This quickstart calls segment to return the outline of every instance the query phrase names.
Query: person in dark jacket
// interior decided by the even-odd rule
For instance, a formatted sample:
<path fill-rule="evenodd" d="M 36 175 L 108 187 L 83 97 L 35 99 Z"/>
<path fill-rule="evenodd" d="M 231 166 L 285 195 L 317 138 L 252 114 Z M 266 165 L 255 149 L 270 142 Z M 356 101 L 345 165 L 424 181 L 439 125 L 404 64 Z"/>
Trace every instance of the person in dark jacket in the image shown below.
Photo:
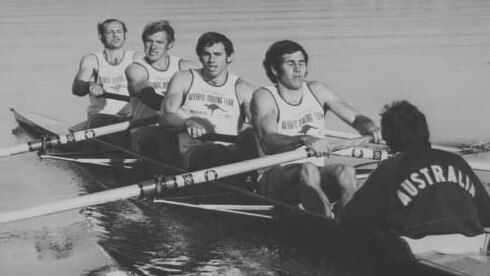
<path fill-rule="evenodd" d="M 390 148 L 396 154 L 393 158 L 383 161 L 369 177 L 363 187 L 358 190 L 342 212 L 342 219 L 345 223 L 388 231 L 413 238 L 420 238 L 427 235 L 450 234 L 462 234 L 468 236 L 474 236 L 482 233 L 484 227 L 490 226 L 490 198 L 480 180 L 468 164 L 460 155 L 432 148 L 429 139 L 429 132 L 425 116 L 414 106 L 406 101 L 397 101 L 385 107 L 381 115 L 382 136 Z"/>

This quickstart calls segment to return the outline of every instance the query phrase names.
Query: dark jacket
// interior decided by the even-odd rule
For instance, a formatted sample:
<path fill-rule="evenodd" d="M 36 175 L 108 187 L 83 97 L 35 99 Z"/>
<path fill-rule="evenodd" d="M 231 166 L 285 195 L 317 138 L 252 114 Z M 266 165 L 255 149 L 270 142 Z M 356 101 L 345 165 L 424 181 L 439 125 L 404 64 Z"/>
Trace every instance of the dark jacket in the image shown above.
<path fill-rule="evenodd" d="M 490 199 L 481 182 L 465 160 L 458 155 L 428 147 L 416 147 L 401 153 L 391 159 L 382 162 L 377 169 L 373 172 L 364 185 L 347 205 L 342 216 L 343 222 L 388 231 L 392 231 L 398 234 L 414 238 L 418 238 L 428 235 L 460 233 L 470 237 L 483 232 L 483 227 L 490 226 Z"/>

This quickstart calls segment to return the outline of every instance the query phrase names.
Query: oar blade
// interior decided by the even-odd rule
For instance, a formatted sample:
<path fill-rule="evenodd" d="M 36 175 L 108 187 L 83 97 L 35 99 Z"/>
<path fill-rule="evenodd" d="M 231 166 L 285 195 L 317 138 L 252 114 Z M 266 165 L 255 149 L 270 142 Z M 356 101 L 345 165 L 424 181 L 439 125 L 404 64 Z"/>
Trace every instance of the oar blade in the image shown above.
<path fill-rule="evenodd" d="M 138 184 L 100 192 L 65 200 L 47 204 L 28 208 L 21 210 L 7 212 L 0 214 L 0 224 L 5 223 L 28 219 L 31 218 L 43 216 L 86 207 L 134 197 L 140 195 L 141 190 Z"/>

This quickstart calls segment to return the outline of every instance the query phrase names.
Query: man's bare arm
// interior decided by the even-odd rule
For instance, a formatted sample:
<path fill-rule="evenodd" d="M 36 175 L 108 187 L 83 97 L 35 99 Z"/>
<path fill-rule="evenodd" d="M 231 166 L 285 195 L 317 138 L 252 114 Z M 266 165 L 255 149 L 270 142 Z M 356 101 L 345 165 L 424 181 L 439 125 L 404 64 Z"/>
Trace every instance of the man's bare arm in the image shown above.
<path fill-rule="evenodd" d="M 187 125 L 184 119 L 177 115 L 177 112 L 181 106 L 184 100 L 185 95 L 189 89 L 192 82 L 192 74 L 188 71 L 180 71 L 173 76 L 169 82 L 166 96 L 162 103 L 160 108 L 161 114 L 159 123 L 161 127 L 167 130 L 174 131 L 182 131 L 186 129 Z"/>
<path fill-rule="evenodd" d="M 278 133 L 278 124 L 277 126 L 278 113 L 277 106 L 270 92 L 263 88 L 259 88 L 253 95 L 250 108 L 252 119 L 252 124 L 258 136 L 262 148 L 266 154 L 273 154 L 293 150 L 304 145 L 304 143 L 301 136 L 291 136 L 283 135 Z"/>
<path fill-rule="evenodd" d="M 236 91 L 240 107 L 244 114 L 241 115 L 243 115 L 244 123 L 246 122 L 250 123 L 251 121 L 251 117 L 250 106 L 253 94 L 255 90 L 254 86 L 247 82 L 241 79 L 239 79 L 236 84 Z"/>
<path fill-rule="evenodd" d="M 151 85 L 148 80 L 148 73 L 144 67 L 140 64 L 136 63 L 132 63 L 127 67 L 125 72 L 128 85 L 128 90 L 131 97 L 136 97 L 143 103 L 153 110 L 158 111 L 160 107 L 163 97 L 157 94 L 154 89 Z"/>
<path fill-rule="evenodd" d="M 96 90 L 95 87 L 91 89 L 91 86 L 99 86 L 101 91 L 94 91 L 94 95 L 97 95 L 97 92 L 100 92 L 100 96 L 102 93 L 102 87 L 94 83 L 95 74 L 98 69 L 98 65 L 96 56 L 92 54 L 87 54 L 81 59 L 80 63 L 79 68 L 73 82 L 72 87 L 72 94 L 79 96 L 84 96 L 88 94 L 93 90 Z"/>
<path fill-rule="evenodd" d="M 324 106 L 324 108 L 329 108 L 335 115 L 355 129 L 362 135 L 372 135 L 375 142 L 379 142 L 381 139 L 381 135 L 379 129 L 370 118 L 363 115 L 355 109 L 343 101 L 331 88 L 324 84 L 319 82 L 310 82 L 308 85 L 315 96 Z"/>

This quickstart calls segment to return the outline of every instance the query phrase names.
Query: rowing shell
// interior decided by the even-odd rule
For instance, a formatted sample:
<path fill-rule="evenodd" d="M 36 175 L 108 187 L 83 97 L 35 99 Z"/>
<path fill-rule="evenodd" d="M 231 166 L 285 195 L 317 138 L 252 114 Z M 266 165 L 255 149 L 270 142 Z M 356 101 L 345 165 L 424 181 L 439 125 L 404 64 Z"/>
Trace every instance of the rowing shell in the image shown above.
<path fill-rule="evenodd" d="M 223 192 L 224 185 L 218 185 L 217 189 L 211 191 L 204 189 L 196 189 L 201 193 L 196 196 L 196 190 L 188 189 L 181 193 L 180 189 L 155 199 L 156 203 L 177 205 L 200 210 L 209 210 L 232 215 L 240 215 L 276 221 L 281 229 L 297 229 L 300 236 L 316 237 L 315 243 L 336 252 L 341 258 L 354 256 L 375 257 L 386 265 L 386 260 L 390 260 L 390 264 L 399 265 L 418 275 L 422 273 L 432 273 L 439 272 L 451 275 L 472 275 L 475 271 L 468 268 L 475 268 L 474 257 L 470 265 L 466 265 L 468 256 L 478 255 L 478 267 L 483 267 L 485 271 L 490 271 L 489 258 L 472 251 L 463 253 L 429 251 L 437 253 L 432 255 L 419 248 L 426 248 L 430 240 L 436 240 L 441 237 L 430 237 L 422 242 L 416 240 L 402 239 L 392 235 L 368 230 L 348 229 L 336 227 L 334 221 L 299 209 L 294 206 L 290 206 L 267 199 L 240 188 L 236 189 L 225 189 L 227 194 Z M 28 112 L 13 110 L 15 117 L 20 123 L 25 124 L 24 119 L 30 120 L 28 125 L 35 126 L 38 131 L 43 129 L 43 125 L 35 120 Z M 462 247 L 470 242 L 462 237 L 452 248 Z M 441 254 L 453 257 L 441 260 Z M 411 247 L 418 250 L 411 251 Z M 446 261 L 451 258 L 451 262 Z M 449 238 L 453 241 L 457 240 Z"/>

